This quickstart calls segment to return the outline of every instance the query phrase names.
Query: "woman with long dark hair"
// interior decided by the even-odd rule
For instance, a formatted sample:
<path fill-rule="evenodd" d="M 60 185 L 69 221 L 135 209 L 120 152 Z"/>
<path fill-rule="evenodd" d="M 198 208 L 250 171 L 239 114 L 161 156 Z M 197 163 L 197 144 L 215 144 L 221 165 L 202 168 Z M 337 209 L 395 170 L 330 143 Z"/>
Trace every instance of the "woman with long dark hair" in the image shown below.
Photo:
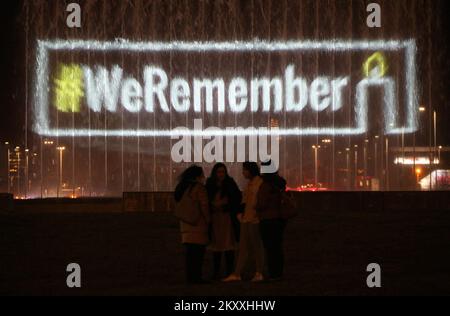
<path fill-rule="evenodd" d="M 193 204 L 199 207 L 200 217 L 195 225 L 180 221 L 180 226 L 182 241 L 185 248 L 186 282 L 196 284 L 207 283 L 202 278 L 202 267 L 206 246 L 209 240 L 208 235 L 209 221 L 210 223 L 209 205 L 207 192 L 203 184 L 205 180 L 203 169 L 201 167 L 193 165 L 184 171 L 179 178 L 179 182 L 175 189 L 175 199 L 176 203 L 180 203 L 187 193 Z"/>
<path fill-rule="evenodd" d="M 236 225 L 237 221 L 236 215 L 241 201 L 241 193 L 233 178 L 228 175 L 226 166 L 222 163 L 217 163 L 213 168 L 210 176 L 207 180 L 206 184 L 210 205 L 211 214 L 210 237 L 210 244 L 208 249 L 213 251 L 213 274 L 213 279 L 217 280 L 221 280 L 221 267 L 222 257 L 225 256 L 225 272 L 227 276 L 233 273 L 235 253 L 239 227 Z"/>

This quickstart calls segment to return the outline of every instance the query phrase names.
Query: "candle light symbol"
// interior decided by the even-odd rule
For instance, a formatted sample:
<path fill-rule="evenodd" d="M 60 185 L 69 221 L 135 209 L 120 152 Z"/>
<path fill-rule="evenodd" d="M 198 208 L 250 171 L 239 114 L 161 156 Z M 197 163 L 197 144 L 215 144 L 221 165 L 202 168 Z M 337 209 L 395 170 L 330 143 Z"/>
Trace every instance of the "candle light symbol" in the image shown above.
<path fill-rule="evenodd" d="M 385 56 L 382 52 L 376 52 L 370 56 L 363 64 L 363 73 L 366 77 L 379 78 L 383 77 L 386 73 L 388 69 L 388 67 Z"/>

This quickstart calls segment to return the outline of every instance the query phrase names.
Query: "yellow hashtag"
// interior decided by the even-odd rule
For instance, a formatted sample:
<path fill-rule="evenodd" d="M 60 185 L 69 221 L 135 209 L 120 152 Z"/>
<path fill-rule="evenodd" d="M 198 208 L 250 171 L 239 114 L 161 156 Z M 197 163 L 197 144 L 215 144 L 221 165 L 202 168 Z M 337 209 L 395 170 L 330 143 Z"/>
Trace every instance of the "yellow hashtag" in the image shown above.
<path fill-rule="evenodd" d="M 82 69 L 79 65 L 73 64 L 68 65 L 62 64 L 59 68 L 58 76 L 54 79 L 55 87 L 55 98 L 54 103 L 57 109 L 62 112 L 80 112 L 80 107 L 81 99 L 84 95 L 83 73 Z"/>

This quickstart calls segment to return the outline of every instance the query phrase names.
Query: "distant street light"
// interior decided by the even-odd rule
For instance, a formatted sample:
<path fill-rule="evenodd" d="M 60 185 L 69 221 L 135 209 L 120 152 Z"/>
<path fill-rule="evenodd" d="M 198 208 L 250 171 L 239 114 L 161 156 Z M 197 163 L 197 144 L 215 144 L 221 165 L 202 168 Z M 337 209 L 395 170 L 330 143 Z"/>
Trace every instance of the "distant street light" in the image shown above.
<path fill-rule="evenodd" d="M 10 161 L 10 149 L 9 142 L 5 142 L 5 146 L 6 145 L 8 146 L 7 151 L 7 192 L 10 193 Z"/>
<path fill-rule="evenodd" d="M 374 177 L 378 179 L 379 178 L 378 169 L 378 142 L 379 136 L 377 135 L 375 136 L 374 147 L 374 157 L 375 155 L 374 164 Z"/>
<path fill-rule="evenodd" d="M 347 190 L 350 190 L 350 148 L 346 148 L 346 162 L 347 180 Z"/>
<path fill-rule="evenodd" d="M 435 160 L 437 149 L 437 112 L 435 111 L 433 111 L 433 119 L 434 137 L 434 144 L 433 157 L 433 161 Z M 433 170 L 436 167 L 433 167 L 433 164 L 430 164 L 430 168 L 432 172 Z M 436 181 L 437 174 L 436 172 L 435 175 L 435 179 Z M 432 181 L 430 177 L 430 179 L 430 184 Z"/>
<path fill-rule="evenodd" d="M 45 184 L 45 192 L 48 192 L 48 185 L 47 176 L 47 172 L 44 172 L 44 161 L 47 161 L 43 159 L 47 159 L 48 161 L 48 158 L 44 157 L 45 151 L 45 149 L 41 147 L 41 156 L 40 160 L 41 178 L 41 198 L 43 197 L 44 189 L 44 182 Z M 46 139 L 41 143 L 45 146 L 50 146 L 54 144 L 54 142 Z"/>
<path fill-rule="evenodd" d="M 389 179 L 389 141 L 388 137 L 386 137 L 385 142 L 385 187 L 388 192 L 390 186 Z"/>
<path fill-rule="evenodd" d="M 62 189 L 62 180 L 63 162 L 63 152 L 65 149 L 65 147 L 64 146 L 60 146 L 56 148 L 59 152 L 59 185 L 57 191 L 57 196 L 59 199 L 59 190 Z"/>
<path fill-rule="evenodd" d="M 358 174 L 358 145 L 354 145 L 355 150 L 354 155 L 354 163 L 355 167 L 354 172 L 354 185 L 356 189 L 357 187 L 357 179 L 356 181 Z"/>
<path fill-rule="evenodd" d="M 314 166 L 315 164 L 315 171 L 314 175 L 315 179 L 315 186 L 317 189 L 318 185 L 318 152 L 317 152 L 320 147 L 320 146 L 313 145 L 312 147 L 314 151 L 315 160 Z"/>
<path fill-rule="evenodd" d="M 29 154 L 29 149 L 25 149 L 25 157 L 26 161 L 25 170 L 25 178 L 26 182 L 25 191 L 25 197 L 26 199 L 28 195 L 29 183 L 29 157 L 28 152 Z"/>
<path fill-rule="evenodd" d="M 367 140 L 366 138 L 365 141 L 363 152 L 364 166 L 364 176 L 366 179 L 367 175 L 368 161 L 367 149 L 369 142 L 368 138 Z"/>
<path fill-rule="evenodd" d="M 20 198 L 20 164 L 20 148 L 18 145 L 15 149 L 16 154 L 17 158 L 17 185 L 18 189 L 17 190 L 17 196 Z"/>

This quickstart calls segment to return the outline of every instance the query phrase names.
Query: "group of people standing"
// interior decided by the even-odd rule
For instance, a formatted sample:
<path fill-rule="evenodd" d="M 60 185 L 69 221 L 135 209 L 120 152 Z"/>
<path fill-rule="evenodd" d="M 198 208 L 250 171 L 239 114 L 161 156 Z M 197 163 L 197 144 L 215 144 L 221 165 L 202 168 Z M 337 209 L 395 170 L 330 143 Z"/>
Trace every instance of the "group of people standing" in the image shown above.
<path fill-rule="evenodd" d="M 252 259 L 255 267 L 255 273 L 251 281 L 275 280 L 282 279 L 284 261 L 283 250 L 283 234 L 287 222 L 280 214 L 281 196 L 286 187 L 286 181 L 276 173 L 261 174 L 257 162 L 244 162 L 242 166 L 242 174 L 248 182 L 242 194 L 233 178 L 228 175 L 226 166 L 222 163 L 217 163 L 213 168 L 210 176 L 205 182 L 205 176 L 202 168 L 194 165 L 185 170 L 181 175 L 175 191 L 175 199 L 178 204 L 187 193 L 192 202 L 197 205 L 201 216 L 195 224 L 180 221 L 181 237 L 185 249 L 186 281 L 190 283 L 209 283 L 202 277 L 202 269 L 204 257 L 207 249 L 213 252 L 213 280 L 226 282 L 240 281 L 246 264 Z M 226 263 L 222 272 L 222 258 Z M 262 164 L 269 165 L 270 161 Z M 267 263 L 267 271 L 264 270 Z"/>

